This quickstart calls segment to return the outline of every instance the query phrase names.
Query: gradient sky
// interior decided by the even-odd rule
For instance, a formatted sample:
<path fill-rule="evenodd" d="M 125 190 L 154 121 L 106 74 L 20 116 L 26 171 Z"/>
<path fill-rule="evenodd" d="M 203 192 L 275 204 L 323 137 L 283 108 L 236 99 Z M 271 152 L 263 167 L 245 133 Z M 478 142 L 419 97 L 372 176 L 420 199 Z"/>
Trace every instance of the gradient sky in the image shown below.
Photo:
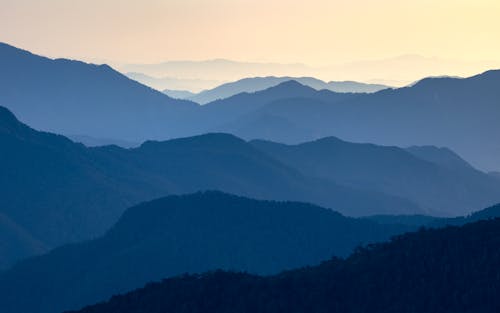
<path fill-rule="evenodd" d="M 168 60 L 193 60 L 223 58 L 245 61 L 298 62 L 314 65 L 325 65 L 414 54 L 453 60 L 472 61 L 500 61 L 500 1 L 496 0 L 344 0 L 310 0 L 306 1 L 288 0 L 166 0 L 0 0 L 0 40 L 46 56 L 133 63 L 150 63 Z"/>

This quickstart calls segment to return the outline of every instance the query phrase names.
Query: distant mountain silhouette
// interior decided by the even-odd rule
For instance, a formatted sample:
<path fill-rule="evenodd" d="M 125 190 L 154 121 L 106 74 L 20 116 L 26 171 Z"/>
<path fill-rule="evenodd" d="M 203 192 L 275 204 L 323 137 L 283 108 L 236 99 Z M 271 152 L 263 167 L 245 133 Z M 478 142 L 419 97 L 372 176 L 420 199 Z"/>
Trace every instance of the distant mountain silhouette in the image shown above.
<path fill-rule="evenodd" d="M 370 142 L 379 144 L 404 146 L 413 145 L 426 145 L 445 146 L 458 153 L 475 166 L 485 169 L 500 169 L 500 164 L 496 155 L 500 155 L 500 144 L 491 135 L 500 133 L 499 125 L 496 121 L 500 113 L 497 103 L 500 91 L 496 87 L 500 81 L 500 71 L 490 71 L 467 79 L 447 78 L 438 78 L 424 79 L 411 87 L 385 90 L 372 94 L 352 96 L 339 102 L 336 95 L 334 99 L 322 98 L 320 103 L 312 96 L 302 97 L 293 101 L 289 99 L 271 99 L 265 104 L 244 116 L 236 116 L 233 120 L 239 127 L 234 131 L 226 127 L 225 131 L 237 134 L 238 128 L 244 128 L 263 116 L 272 116 L 283 119 L 297 128 L 308 130 L 308 140 L 333 135 L 355 142 Z M 274 137 L 273 140 L 288 143 L 299 143 L 304 137 L 286 136 L 286 132 L 280 131 L 284 134 L 281 138 Z M 245 139 L 263 139 L 257 128 L 254 134 L 246 134 Z M 225 125 L 232 125 L 230 121 Z"/>
<path fill-rule="evenodd" d="M 342 185 L 363 189 L 374 190 L 388 194 L 412 200 L 421 207 L 428 209 L 430 214 L 447 215 L 466 214 L 473 210 L 500 202 L 500 184 L 485 173 L 476 170 L 450 150 L 431 147 L 414 147 L 406 150 L 396 147 L 377 146 L 372 144 L 361 144 L 345 142 L 334 137 L 328 137 L 316 141 L 295 145 L 287 145 L 259 140 L 251 142 L 254 146 L 283 163 L 301 171 L 304 175 L 326 179 Z"/>
<path fill-rule="evenodd" d="M 500 71 L 491 71 L 464 79 L 447 77 L 423 79 L 410 87 L 382 90 L 372 94 L 342 94 L 310 88 L 287 82 L 259 92 L 241 94 L 200 106 L 192 102 L 175 100 L 129 79 L 106 66 L 97 66 L 69 60 L 51 60 L 2 44 L 0 48 L 0 85 L 0 104 L 10 108 L 24 121 L 34 128 L 66 134 L 138 142 L 196 135 L 208 132 L 225 131 L 249 139 L 269 139 L 285 143 L 297 143 L 334 135 L 352 142 L 370 142 L 383 145 L 412 146 L 432 145 L 451 148 L 474 166 L 484 170 L 499 170 L 500 143 L 494 139 L 500 132 L 498 118 L 500 114 L 498 106 Z M 223 60 L 216 60 L 206 65 L 232 68 L 234 63 Z M 166 64 L 172 69 L 178 66 L 185 68 L 185 62 Z M 287 135 L 286 127 L 291 127 L 295 130 Z"/>
<path fill-rule="evenodd" d="M 166 89 L 162 91 L 164 93 L 170 97 L 176 99 L 188 99 L 196 95 L 195 93 L 189 91 L 183 90 L 170 90 Z"/>
<path fill-rule="evenodd" d="M 168 77 L 163 76 L 159 77 L 155 77 L 135 72 L 129 72 L 125 74 L 127 77 L 159 91 L 162 91 L 166 89 L 170 89 L 174 92 L 181 90 L 185 90 L 188 92 L 193 92 L 192 96 L 197 92 L 208 89 L 209 88 L 213 88 L 223 83 L 223 81 L 216 80 L 210 79 L 205 79 Z M 165 93 L 170 96 L 166 91 Z"/>
<path fill-rule="evenodd" d="M 356 98 L 357 94 L 341 93 L 336 93 L 326 90 L 317 91 L 313 88 L 304 85 L 292 80 L 267 89 L 253 93 L 242 93 L 228 98 L 215 101 L 200 107 L 197 113 L 196 119 L 196 123 L 211 131 L 222 131 L 226 130 L 234 131 L 231 125 L 237 124 L 242 126 L 252 119 L 254 112 L 258 112 L 274 101 L 294 99 L 307 99 L 307 101 L 328 101 L 332 103 L 340 102 L 355 96 Z M 256 128 L 252 131 L 259 132 L 260 128 Z M 274 125 L 265 125 L 275 129 Z M 278 113 L 275 117 L 280 117 Z M 246 128 L 252 129 L 251 126 Z M 287 129 L 284 129 L 285 134 Z"/>
<path fill-rule="evenodd" d="M 124 72 L 129 72 L 142 73 L 150 76 L 159 77 L 163 77 L 167 76 L 179 79 L 193 78 L 194 77 L 204 80 L 214 80 L 226 82 L 233 81 L 246 77 L 269 76 L 278 74 L 284 76 L 301 76 L 305 73 L 309 73 L 311 68 L 303 64 L 287 64 L 271 63 L 249 62 L 241 62 L 224 59 L 214 59 L 210 60 L 192 61 L 186 60 L 174 61 L 170 61 L 154 64 L 125 64 L 119 68 Z M 306 75 L 310 77 L 315 75 Z"/>
<path fill-rule="evenodd" d="M 302 203 L 258 201 L 217 192 L 207 192 L 181 196 L 172 196 L 156 200 L 128 209 L 113 228 L 103 236 L 92 241 L 61 247 L 43 256 L 29 259 L 0 275 L 0 305 L 3 313 L 32 313 L 59 312 L 65 309 L 75 309 L 87 304 L 106 299 L 112 295 L 139 287 L 150 281 L 187 272 L 201 272 L 220 268 L 247 271 L 251 273 L 270 274 L 300 266 L 316 264 L 333 256 L 346 256 L 359 244 L 385 240 L 395 234 L 414 229 L 414 227 L 383 225 L 360 219 L 348 218 L 330 210 Z"/>
<path fill-rule="evenodd" d="M 421 209 L 411 201 L 379 192 L 359 189 L 304 175 L 295 169 L 281 163 L 239 138 L 225 134 L 213 134 L 161 142 L 147 142 L 137 148 L 125 149 L 114 146 L 90 148 L 75 143 L 61 136 L 36 131 L 19 122 L 8 110 L 0 107 L 0 143 L 2 150 L 0 157 L 0 188 L 3 192 L 0 202 L 0 212 L 48 247 L 53 247 L 64 243 L 90 238 L 101 234 L 116 221 L 125 208 L 139 202 L 174 193 L 188 193 L 201 190 L 214 189 L 261 199 L 292 200 L 306 201 L 326 206 L 350 215 L 424 213 Z"/>
<path fill-rule="evenodd" d="M 106 65 L 96 65 L 64 59 L 54 60 L 34 55 L 28 52 L 0 43 L 0 100 L 0 105 L 7 107 L 28 124 L 36 129 L 66 134 L 80 134 L 98 138 L 112 138 L 130 141 L 141 142 L 147 139 L 163 138 L 167 135 L 172 137 L 175 131 L 183 129 L 181 122 L 175 123 L 182 116 L 196 108 L 196 104 L 188 101 L 174 100 L 161 93 L 127 78 Z"/>
<path fill-rule="evenodd" d="M 396 237 L 391 242 L 373 245 L 360 249 L 345 260 L 334 258 L 318 266 L 299 269 L 268 277 L 257 276 L 248 274 L 217 271 L 199 275 L 187 275 L 148 284 L 144 288 L 122 295 L 113 297 L 109 301 L 81 309 L 79 313 L 130 313 L 191 312 L 195 313 L 212 312 L 230 313 L 249 312 L 295 312 L 299 313 L 334 312 L 371 312 L 375 313 L 420 312 L 466 313 L 481 312 L 497 312 L 500 308 L 500 274 L 498 245 L 500 241 L 500 219 L 473 223 L 460 227 L 452 227 L 436 230 L 426 229 Z"/>
<path fill-rule="evenodd" d="M 278 77 L 271 76 L 267 77 L 259 77 L 245 78 L 234 82 L 226 83 L 212 89 L 202 91 L 193 95 L 187 94 L 181 99 L 187 99 L 201 104 L 205 104 L 217 100 L 224 99 L 243 92 L 252 93 L 270 88 L 291 80 L 296 81 L 305 86 L 308 86 L 317 90 L 321 90 L 326 89 L 334 92 L 345 93 L 370 93 L 389 88 L 388 86 L 373 84 L 368 84 L 350 81 L 336 82 L 332 81 L 328 83 L 312 77 Z M 164 90 L 164 93 L 172 97 L 175 94 L 170 90 Z"/>
<path fill-rule="evenodd" d="M 0 185 L 5 194 L 0 200 L 0 212 L 47 247 L 100 235 L 118 218 L 125 208 L 139 202 L 174 193 L 188 193 L 200 190 L 215 189 L 261 199 L 289 200 L 305 201 L 328 207 L 351 216 L 382 214 L 422 214 L 431 212 L 435 214 L 458 215 L 467 213 L 496 202 L 499 181 L 466 165 L 457 169 L 420 159 L 399 148 L 352 144 L 332 139 L 321 140 L 296 147 L 288 147 L 268 142 L 270 147 L 284 147 L 284 155 L 226 134 L 211 134 L 162 142 L 148 142 L 135 149 L 123 149 L 116 146 L 89 148 L 72 142 L 61 136 L 36 131 L 19 122 L 8 110 L 0 108 L 0 139 L 3 149 L 0 159 L 1 170 Z M 32 155 L 37 155 L 37 161 L 33 163 Z M 310 92 L 307 86 L 302 92 Z"/>

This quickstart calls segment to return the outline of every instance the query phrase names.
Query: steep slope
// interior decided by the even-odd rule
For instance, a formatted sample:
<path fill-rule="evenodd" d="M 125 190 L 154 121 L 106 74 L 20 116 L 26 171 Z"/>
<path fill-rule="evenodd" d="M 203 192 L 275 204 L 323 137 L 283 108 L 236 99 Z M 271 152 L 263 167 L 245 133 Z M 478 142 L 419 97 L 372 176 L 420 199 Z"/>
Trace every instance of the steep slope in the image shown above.
<path fill-rule="evenodd" d="M 51 247 L 65 242 L 87 238 L 102 232 L 115 220 L 124 209 L 149 195 L 153 196 L 154 192 L 139 189 L 142 176 L 138 177 L 135 182 L 127 182 L 114 175 L 96 159 L 92 151 L 61 136 L 36 131 L 19 122 L 9 111 L 0 107 L 0 143 L 2 150 L 0 157 L 0 166 L 2 174 L 0 178 L 0 188 L 3 192 L 0 198 L 0 211 L 39 240 Z M 122 172 L 131 172 L 118 163 L 114 165 Z"/>
<path fill-rule="evenodd" d="M 7 107 L 28 124 L 37 129 L 69 135 L 84 135 L 100 138 L 110 138 L 140 142 L 149 139 L 173 137 L 183 130 L 183 123 L 178 123 L 179 119 L 198 106 L 190 101 L 174 100 L 161 93 L 127 78 L 106 65 L 95 65 L 71 60 L 59 59 L 54 60 L 38 56 L 2 43 L 0 43 L 0 86 L 0 105 Z"/>
<path fill-rule="evenodd" d="M 106 299 L 115 293 L 127 291 L 142 285 L 149 281 L 183 273 L 222 269 L 243 270 L 252 273 L 269 274 L 296 267 L 317 263 L 333 255 L 346 256 L 359 244 L 384 240 L 395 234 L 414 229 L 410 227 L 386 225 L 345 217 L 330 210 L 302 203 L 259 201 L 216 192 L 206 192 L 189 195 L 166 197 L 128 209 L 115 226 L 104 236 L 92 241 L 67 246 L 57 249 L 46 255 L 25 261 L 0 276 L 0 306 L 4 313 L 31 313 L 58 312 L 65 309 L 74 309 L 86 304 Z"/>
<path fill-rule="evenodd" d="M 463 171 L 472 171 L 474 170 L 471 165 L 464 160 L 457 154 L 451 150 L 447 148 L 443 147 L 427 146 L 413 146 L 405 149 L 405 150 L 419 158 L 448 168 Z"/>
<path fill-rule="evenodd" d="M 283 163 L 300 170 L 304 175 L 327 179 L 343 185 L 377 191 L 411 200 L 435 214 L 446 215 L 461 215 L 469 213 L 473 210 L 500 202 L 500 184 L 488 175 L 473 168 L 451 151 L 429 147 L 415 147 L 408 150 L 398 148 L 346 142 L 333 137 L 328 137 L 316 141 L 295 145 L 289 145 L 279 144 L 267 141 L 251 141 L 253 145 Z"/>
<path fill-rule="evenodd" d="M 461 227 L 450 227 L 438 230 L 425 230 L 400 236 L 387 243 L 370 246 L 355 253 L 345 260 L 333 259 L 316 267 L 300 269 L 269 277 L 253 276 L 249 274 L 218 272 L 167 279 L 127 294 L 114 297 L 107 302 L 88 307 L 78 312 L 85 313 L 194 312 L 298 312 L 382 312 L 386 313 L 407 312 L 442 312 L 446 313 L 479 312 L 498 312 L 500 305 L 498 294 L 500 287 L 500 253 L 498 249 L 500 242 L 500 219 L 467 224 Z"/>

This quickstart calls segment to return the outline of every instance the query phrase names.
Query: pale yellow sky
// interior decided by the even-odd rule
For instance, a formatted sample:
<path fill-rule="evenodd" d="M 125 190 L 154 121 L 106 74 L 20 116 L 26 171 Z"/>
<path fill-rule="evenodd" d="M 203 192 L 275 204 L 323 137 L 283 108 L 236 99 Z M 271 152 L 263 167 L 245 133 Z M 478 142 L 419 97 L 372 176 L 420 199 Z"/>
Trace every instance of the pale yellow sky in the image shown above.
<path fill-rule="evenodd" d="M 445 59 L 479 62 L 486 61 L 500 63 L 500 0 L 342 0 L 167 0 L 0 0 L 0 40 L 48 56 L 90 60 L 95 59 L 131 63 L 150 63 L 168 60 L 194 60 L 224 58 L 244 61 L 299 62 L 314 65 L 339 64 L 364 60 L 389 58 L 400 55 L 414 54 Z"/>

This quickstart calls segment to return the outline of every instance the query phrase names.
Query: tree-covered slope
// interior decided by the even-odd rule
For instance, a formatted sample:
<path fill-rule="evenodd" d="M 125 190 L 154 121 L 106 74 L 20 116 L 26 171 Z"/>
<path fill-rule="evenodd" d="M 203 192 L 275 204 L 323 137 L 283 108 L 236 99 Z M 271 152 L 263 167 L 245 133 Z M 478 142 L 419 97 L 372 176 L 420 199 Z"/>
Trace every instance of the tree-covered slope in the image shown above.
<path fill-rule="evenodd" d="M 85 313 L 105 313 L 216 312 L 273 312 L 309 312 L 374 312 L 394 313 L 405 312 L 438 312 L 445 313 L 478 312 L 491 313 L 500 311 L 500 301 L 498 295 L 500 288 L 500 219 L 471 223 L 461 227 L 452 227 L 436 230 L 424 230 L 394 238 L 391 242 L 374 245 L 358 251 L 345 260 L 333 259 L 318 266 L 296 270 L 269 277 L 227 272 L 214 272 L 201 275 L 182 276 L 150 284 L 143 288 L 127 294 L 114 297 L 107 302 L 88 307 L 78 312 Z"/>
<path fill-rule="evenodd" d="M 333 211 L 304 203 L 261 201 L 215 192 L 206 192 L 180 196 L 171 196 L 142 204 L 127 210 L 115 226 L 102 237 L 86 242 L 61 247 L 45 255 L 24 261 L 0 275 L 0 306 L 4 313 L 46 313 L 78 308 L 86 304 L 104 300 L 114 294 L 131 290 L 152 281 L 188 272 L 195 273 L 218 269 L 245 271 L 258 274 L 274 274 L 286 269 L 315 264 L 332 256 L 346 256 L 359 244 L 387 240 L 390 236 L 414 229 L 410 226 L 394 225 L 382 225 L 370 221 L 345 217 Z"/>

